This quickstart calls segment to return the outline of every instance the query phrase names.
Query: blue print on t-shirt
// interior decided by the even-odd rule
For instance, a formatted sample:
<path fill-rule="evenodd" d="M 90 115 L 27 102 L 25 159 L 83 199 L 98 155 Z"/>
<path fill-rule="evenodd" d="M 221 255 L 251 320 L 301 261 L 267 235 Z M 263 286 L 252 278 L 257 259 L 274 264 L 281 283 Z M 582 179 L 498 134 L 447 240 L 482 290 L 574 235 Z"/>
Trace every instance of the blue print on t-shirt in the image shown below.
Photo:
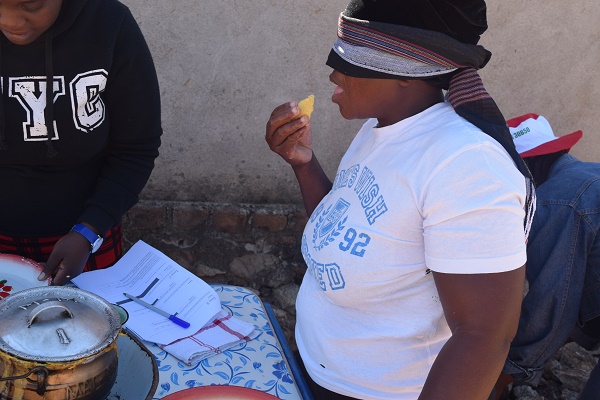
<path fill-rule="evenodd" d="M 368 167 L 364 167 L 354 189 L 355 193 L 357 194 L 366 217 L 369 224 L 372 225 L 378 217 L 384 214 L 388 210 L 383 195 L 379 195 L 379 185 L 375 183 L 376 179 L 372 171 Z"/>
<path fill-rule="evenodd" d="M 357 178 L 360 167 L 358 164 L 356 164 L 345 170 L 342 170 L 337 173 L 332 187 L 332 192 L 339 188 L 346 187 L 351 188 L 355 182 Z"/>
<path fill-rule="evenodd" d="M 352 188 L 357 195 L 366 218 L 369 224 L 373 225 L 376 219 L 385 213 L 388 209 L 385 201 L 383 195 L 379 193 L 380 188 L 376 181 L 376 177 L 372 170 L 365 166 L 358 176 L 360 165 L 356 164 L 345 170 L 340 170 L 336 175 L 332 188 L 331 193 L 342 188 Z M 317 209 L 313 215 L 312 222 L 316 212 L 321 210 Z"/>
<path fill-rule="evenodd" d="M 330 263 L 325 265 L 314 260 L 310 255 L 308 251 L 308 244 L 306 240 L 306 236 L 303 236 L 302 241 L 302 253 L 308 268 L 307 272 L 313 275 L 318 283 L 322 291 L 327 291 L 328 286 L 330 290 L 336 290 L 343 289 L 346 283 L 339 265 L 335 263 Z M 327 282 L 325 279 L 326 276 Z"/>
<path fill-rule="evenodd" d="M 341 269 L 336 263 L 332 263 L 325 266 L 327 273 L 329 284 L 332 290 L 337 290 L 345 288 L 345 282 L 342 274 Z"/>
<path fill-rule="evenodd" d="M 340 197 L 334 205 L 329 207 L 319 215 L 318 220 L 315 224 L 312 241 L 314 247 L 319 250 L 326 246 L 335 240 L 335 239 L 345 227 L 344 224 L 347 219 L 346 213 L 350 205 L 348 202 L 341 198 Z"/>
<path fill-rule="evenodd" d="M 357 234 L 356 230 L 352 228 L 349 228 L 344 236 L 343 241 L 341 241 L 339 245 L 339 249 L 343 251 L 348 251 L 349 249 L 351 254 L 356 256 L 363 257 L 366 250 L 365 248 L 369 243 L 371 239 L 370 236 L 364 233 Z"/>

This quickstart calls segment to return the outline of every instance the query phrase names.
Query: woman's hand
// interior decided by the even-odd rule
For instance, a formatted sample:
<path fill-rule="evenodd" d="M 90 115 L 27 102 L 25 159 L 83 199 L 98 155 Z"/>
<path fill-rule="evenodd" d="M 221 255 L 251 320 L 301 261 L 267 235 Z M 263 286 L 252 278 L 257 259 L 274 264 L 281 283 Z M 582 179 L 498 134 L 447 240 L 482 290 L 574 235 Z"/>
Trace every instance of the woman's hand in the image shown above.
<path fill-rule="evenodd" d="M 44 266 L 44 270 L 37 279 L 43 280 L 50 276 L 52 277 L 52 285 L 63 285 L 71 279 L 81 274 L 88 259 L 90 254 L 90 242 L 80 234 L 76 232 L 70 232 L 58 241 L 54 247 L 50 256 Z"/>
<path fill-rule="evenodd" d="M 300 111 L 297 102 L 289 102 L 281 105 L 274 109 L 267 124 L 265 138 L 271 150 L 279 155 L 292 166 L 299 184 L 307 214 L 311 214 L 319 203 L 332 187 L 332 183 L 323 170 L 313 153 L 312 146 L 310 119 L 305 116 L 298 118 Z"/>
<path fill-rule="evenodd" d="M 266 127 L 266 134 L 265 138 L 271 150 L 279 155 L 293 167 L 297 167 L 302 166 L 310 162 L 313 156 L 312 147 L 311 130 L 309 118 L 305 116 L 298 118 L 299 113 L 300 113 L 297 102 L 289 102 L 281 105 L 274 109 L 270 117 Z"/>

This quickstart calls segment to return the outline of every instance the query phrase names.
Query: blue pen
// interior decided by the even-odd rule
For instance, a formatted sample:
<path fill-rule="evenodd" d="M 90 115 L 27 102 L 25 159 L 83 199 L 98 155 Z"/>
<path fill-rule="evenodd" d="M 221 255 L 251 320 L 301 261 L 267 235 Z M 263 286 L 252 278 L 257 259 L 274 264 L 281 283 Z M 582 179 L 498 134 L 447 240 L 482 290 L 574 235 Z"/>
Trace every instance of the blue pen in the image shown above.
<path fill-rule="evenodd" d="M 161 315 L 167 318 L 176 324 L 184 328 L 188 328 L 191 324 L 187 322 L 156 307 L 150 304 L 143 301 L 138 298 L 127 293 L 123 293 L 126 297 L 135 302 Z"/>

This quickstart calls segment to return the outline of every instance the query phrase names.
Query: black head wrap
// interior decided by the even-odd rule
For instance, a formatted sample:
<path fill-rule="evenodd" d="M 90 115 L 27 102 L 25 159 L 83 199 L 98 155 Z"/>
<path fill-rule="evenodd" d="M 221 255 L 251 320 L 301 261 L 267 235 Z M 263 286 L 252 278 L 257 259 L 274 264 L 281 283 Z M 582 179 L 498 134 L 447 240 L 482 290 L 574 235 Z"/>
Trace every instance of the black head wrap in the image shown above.
<path fill-rule="evenodd" d="M 463 0 L 459 1 L 427 0 L 351 0 L 347 6 L 344 14 L 350 17 L 370 21 L 374 21 L 423 29 L 443 33 L 463 43 L 478 44 L 481 35 L 487 30 L 486 5 L 484 1 Z"/>

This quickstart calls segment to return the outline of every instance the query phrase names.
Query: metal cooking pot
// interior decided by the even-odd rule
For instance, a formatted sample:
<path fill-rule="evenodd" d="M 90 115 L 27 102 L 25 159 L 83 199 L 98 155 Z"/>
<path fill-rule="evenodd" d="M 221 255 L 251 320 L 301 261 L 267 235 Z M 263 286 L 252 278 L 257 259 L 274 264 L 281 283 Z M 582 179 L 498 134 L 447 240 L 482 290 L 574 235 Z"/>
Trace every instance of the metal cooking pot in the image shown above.
<path fill-rule="evenodd" d="M 120 317 L 112 305 L 97 295 L 74 287 L 48 286 L 26 289 L 13 294 L 0 302 L 0 399 L 25 400 L 105 399 L 109 394 L 117 373 L 118 354 L 116 341 L 121 329 Z"/>

